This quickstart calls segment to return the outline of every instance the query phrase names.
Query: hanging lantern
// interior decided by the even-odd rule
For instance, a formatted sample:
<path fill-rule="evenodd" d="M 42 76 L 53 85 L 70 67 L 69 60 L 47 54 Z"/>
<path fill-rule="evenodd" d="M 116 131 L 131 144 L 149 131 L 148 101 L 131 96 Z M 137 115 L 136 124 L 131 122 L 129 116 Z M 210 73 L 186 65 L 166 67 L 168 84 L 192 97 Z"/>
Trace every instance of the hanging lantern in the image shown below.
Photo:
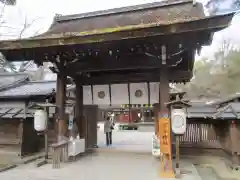
<path fill-rule="evenodd" d="M 34 116 L 34 129 L 37 131 L 42 131 L 46 130 L 47 124 L 47 112 L 44 110 L 36 110 Z"/>
<path fill-rule="evenodd" d="M 171 125 L 172 127 L 172 131 L 176 134 L 180 135 L 185 133 L 186 129 L 186 114 L 185 109 L 172 109 L 171 116 L 171 121 L 172 121 Z"/>

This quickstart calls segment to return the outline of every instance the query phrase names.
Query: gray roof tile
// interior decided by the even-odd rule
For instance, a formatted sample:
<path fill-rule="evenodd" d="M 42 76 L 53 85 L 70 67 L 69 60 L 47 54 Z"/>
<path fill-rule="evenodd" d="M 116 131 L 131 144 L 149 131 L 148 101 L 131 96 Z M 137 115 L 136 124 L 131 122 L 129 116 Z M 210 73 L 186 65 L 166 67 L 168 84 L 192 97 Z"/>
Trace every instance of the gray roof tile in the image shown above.
<path fill-rule="evenodd" d="M 56 86 L 56 81 L 33 81 L 31 82 L 27 82 L 11 88 L 1 91 L 0 92 L 0 98 L 9 97 L 22 97 L 37 96 L 46 95 L 51 93 L 54 88 L 55 90 Z"/>
<path fill-rule="evenodd" d="M 193 5 L 193 0 L 171 0 L 169 1 L 156 2 L 150 3 L 137 5 L 100 11 L 71 15 L 65 16 L 56 16 L 55 21 L 52 25 L 48 31 L 37 37 L 54 37 L 59 34 L 64 33 L 89 32 L 98 30 L 115 29 L 119 29 L 119 27 L 136 26 L 136 25 L 154 23 L 165 24 L 169 24 L 175 21 L 188 21 L 192 19 L 201 19 L 205 16 L 202 4 L 198 3 L 195 5 Z"/>
<path fill-rule="evenodd" d="M 28 78 L 29 77 L 27 73 L 0 73 L 0 90 L 2 90 L 8 88 L 9 88 L 18 84 L 19 83 L 26 81 Z"/>
<path fill-rule="evenodd" d="M 26 114 L 24 113 L 24 109 L 18 108 L 0 108 L 0 120 L 4 118 L 6 119 L 11 118 L 9 119 L 16 118 L 24 118 L 26 115 L 27 119 L 29 117 L 33 118 L 35 110 L 33 109 L 27 109 Z M 53 110 L 49 112 L 49 116 L 50 118 L 54 116 L 53 115 L 55 111 L 54 112 Z"/>

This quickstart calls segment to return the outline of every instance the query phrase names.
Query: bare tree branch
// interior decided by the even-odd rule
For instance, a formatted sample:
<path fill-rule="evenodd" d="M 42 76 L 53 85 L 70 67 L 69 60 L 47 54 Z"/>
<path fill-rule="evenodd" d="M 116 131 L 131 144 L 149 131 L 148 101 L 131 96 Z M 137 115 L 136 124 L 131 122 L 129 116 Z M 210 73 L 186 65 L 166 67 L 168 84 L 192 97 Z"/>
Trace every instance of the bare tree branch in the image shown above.
<path fill-rule="evenodd" d="M 2 56 L 0 56 L 0 66 L 8 69 L 13 72 L 23 72 L 27 70 L 33 63 L 32 61 L 24 62 L 22 62 L 19 66 L 19 68 L 17 68 L 15 63 L 9 62 Z M 18 35 L 18 38 L 21 39 L 24 35 L 25 31 L 29 29 L 36 21 L 40 19 L 41 18 L 38 18 L 34 19 L 29 22 L 29 21 L 26 15 L 25 14 L 24 22 L 20 31 Z M 19 30 L 18 29 L 18 28 L 13 27 L 9 26 L 4 26 L 6 27 L 9 29 Z M 4 36 L 8 36 L 10 37 L 15 35 L 12 33 L 7 33 L 9 34 L 4 34 Z M 34 33 L 37 35 L 39 31 L 38 31 Z M 0 25 L 0 27 L 3 27 L 5 27 L 3 26 L 1 26 L 1 22 Z M 1 12 L 4 13 L 4 11 Z"/>

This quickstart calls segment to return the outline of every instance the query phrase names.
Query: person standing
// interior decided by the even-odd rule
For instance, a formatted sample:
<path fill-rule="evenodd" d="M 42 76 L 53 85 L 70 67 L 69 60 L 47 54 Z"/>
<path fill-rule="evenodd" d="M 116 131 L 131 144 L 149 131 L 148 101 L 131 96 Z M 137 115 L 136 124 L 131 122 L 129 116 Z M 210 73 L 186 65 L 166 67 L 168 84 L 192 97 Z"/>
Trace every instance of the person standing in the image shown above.
<path fill-rule="evenodd" d="M 114 126 L 112 121 L 111 121 L 110 117 L 107 117 L 107 118 L 104 124 L 104 132 L 106 135 L 106 144 L 107 146 L 112 145 L 112 130 L 114 129 L 113 125 Z"/>

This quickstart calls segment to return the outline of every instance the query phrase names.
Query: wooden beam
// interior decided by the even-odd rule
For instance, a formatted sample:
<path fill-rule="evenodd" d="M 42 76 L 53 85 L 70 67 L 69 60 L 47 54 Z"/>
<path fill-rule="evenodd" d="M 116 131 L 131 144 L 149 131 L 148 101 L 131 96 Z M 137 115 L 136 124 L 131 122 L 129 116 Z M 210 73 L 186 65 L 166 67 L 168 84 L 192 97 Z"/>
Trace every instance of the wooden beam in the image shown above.
<path fill-rule="evenodd" d="M 93 77 L 83 77 L 82 76 L 81 81 L 83 85 L 100 84 L 128 83 L 129 82 L 159 82 L 159 71 L 156 72 L 154 71 L 146 73 L 135 73 L 117 74 L 109 74 L 101 75 Z M 192 71 L 172 71 L 169 75 L 169 81 L 172 82 L 176 82 L 189 81 L 192 77 Z"/>
<path fill-rule="evenodd" d="M 116 60 L 113 56 L 112 60 L 110 59 L 100 59 L 90 60 L 86 63 L 78 62 L 74 64 L 72 64 L 66 69 L 67 71 L 82 72 L 88 72 L 105 71 L 122 70 L 141 69 L 155 68 L 160 67 L 160 64 L 158 59 L 150 58 L 145 56 L 145 57 L 130 56 L 130 57 L 123 58 Z"/>
<path fill-rule="evenodd" d="M 100 72 L 107 71 L 121 70 L 142 69 L 159 69 L 161 64 L 160 62 L 161 62 L 159 58 L 157 58 L 158 54 L 155 55 L 156 57 L 149 57 L 148 55 L 144 54 L 134 54 L 127 56 L 123 56 L 117 59 L 115 58 L 117 57 L 112 57 L 103 59 L 93 58 L 95 59 L 90 59 L 86 61 L 78 61 L 72 64 L 69 64 L 65 69 L 65 71 L 72 72 L 93 72 L 102 71 Z M 168 66 L 171 66 L 172 64 L 176 65 L 176 61 L 177 62 L 181 62 L 178 64 L 184 66 L 184 61 L 180 61 L 181 58 L 183 58 L 180 53 L 179 55 L 175 57 L 171 57 L 171 59 L 167 60 Z M 176 50 L 177 53 L 180 50 Z M 187 63 L 185 63 L 185 64 L 187 68 Z"/>

